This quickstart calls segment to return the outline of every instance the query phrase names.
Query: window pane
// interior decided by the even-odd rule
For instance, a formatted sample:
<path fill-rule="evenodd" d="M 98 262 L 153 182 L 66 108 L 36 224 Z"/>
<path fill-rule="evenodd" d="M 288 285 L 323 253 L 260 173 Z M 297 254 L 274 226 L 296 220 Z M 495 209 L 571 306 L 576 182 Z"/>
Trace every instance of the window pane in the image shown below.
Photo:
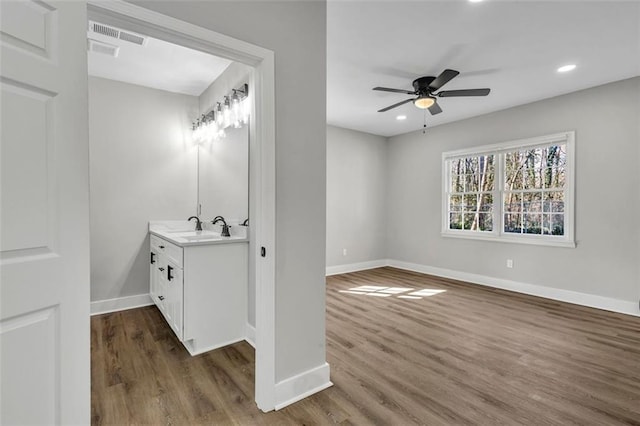
<path fill-rule="evenodd" d="M 478 187 L 477 176 L 472 174 L 469 174 L 465 175 L 465 192 L 476 192 L 478 191 Z"/>
<path fill-rule="evenodd" d="M 525 212 L 538 213 L 542 212 L 542 192 L 528 192 L 522 194 L 523 200 L 523 211 Z"/>
<path fill-rule="evenodd" d="M 475 227 L 471 227 L 474 226 L 475 220 L 475 216 L 477 216 L 473 213 L 465 213 L 464 216 L 464 229 L 467 230 L 474 230 L 478 229 Z"/>
<path fill-rule="evenodd" d="M 456 212 L 462 210 L 462 196 L 460 195 L 451 195 L 450 197 L 449 210 L 452 211 Z"/>
<path fill-rule="evenodd" d="M 548 167 L 561 167 L 566 165 L 566 145 L 553 145 L 546 148 L 545 156 L 546 158 L 545 165 Z"/>
<path fill-rule="evenodd" d="M 564 167 L 548 167 L 543 170 L 544 176 L 543 175 L 544 185 L 545 188 L 564 188 L 565 184 L 565 171 Z"/>
<path fill-rule="evenodd" d="M 486 194 L 486 193 L 481 195 L 481 202 L 480 206 L 479 211 L 484 212 L 491 212 L 493 208 L 493 195 L 491 194 Z"/>
<path fill-rule="evenodd" d="M 544 212 L 564 212 L 564 193 L 561 191 L 549 191 L 544 193 Z"/>
<path fill-rule="evenodd" d="M 505 177 L 505 190 L 519 190 L 523 189 L 523 174 L 522 170 L 517 170 L 512 174 Z"/>
<path fill-rule="evenodd" d="M 522 219 L 522 215 L 514 213 L 509 213 L 504 215 L 504 232 L 513 233 L 522 233 L 521 227 Z"/>
<path fill-rule="evenodd" d="M 528 168 L 523 170 L 523 189 L 538 189 L 542 188 L 542 175 L 543 173 L 541 169 L 535 168 Z"/>
<path fill-rule="evenodd" d="M 462 229 L 462 214 L 458 213 L 450 213 L 449 216 L 449 229 Z"/>
<path fill-rule="evenodd" d="M 542 214 L 524 214 L 523 232 L 529 234 L 542 234 Z"/>
<path fill-rule="evenodd" d="M 478 196 L 475 194 L 466 194 L 468 195 L 464 195 L 464 205 L 463 209 L 466 211 L 475 211 L 477 207 L 477 202 Z"/>
<path fill-rule="evenodd" d="M 492 214 L 488 213 L 479 213 L 478 216 L 478 230 L 483 231 L 492 231 L 493 229 Z"/>
<path fill-rule="evenodd" d="M 519 193 L 506 193 L 504 200 L 504 208 L 505 212 L 522 212 L 521 200 L 522 202 L 522 195 Z"/>
<path fill-rule="evenodd" d="M 560 236 L 564 235 L 564 214 L 545 214 L 543 220 L 544 218 L 544 224 L 543 228 L 544 234 L 549 235 L 556 235 Z"/>

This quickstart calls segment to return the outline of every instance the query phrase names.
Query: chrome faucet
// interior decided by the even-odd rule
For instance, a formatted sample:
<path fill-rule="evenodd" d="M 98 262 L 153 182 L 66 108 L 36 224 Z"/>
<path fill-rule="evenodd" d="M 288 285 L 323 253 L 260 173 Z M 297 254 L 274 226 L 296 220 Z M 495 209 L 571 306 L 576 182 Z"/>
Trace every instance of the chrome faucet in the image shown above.
<path fill-rule="evenodd" d="M 230 237 L 229 229 L 230 227 L 222 216 L 216 216 L 212 221 L 213 226 L 219 222 L 222 222 L 222 227 L 221 236 L 226 237 Z"/>
<path fill-rule="evenodd" d="M 198 231 L 202 231 L 202 223 L 200 219 L 196 216 L 192 216 L 187 220 L 190 221 L 193 219 L 196 219 L 196 225 L 195 230 Z"/>

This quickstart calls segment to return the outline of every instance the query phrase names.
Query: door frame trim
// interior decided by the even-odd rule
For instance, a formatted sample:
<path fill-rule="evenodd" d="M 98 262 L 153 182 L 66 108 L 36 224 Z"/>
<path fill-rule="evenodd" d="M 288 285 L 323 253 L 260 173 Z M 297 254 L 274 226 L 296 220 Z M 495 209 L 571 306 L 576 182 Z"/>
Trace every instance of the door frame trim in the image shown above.
<path fill-rule="evenodd" d="M 254 136 L 250 145 L 250 155 L 252 159 L 250 166 L 250 204 L 254 213 L 251 219 L 251 240 L 255 242 L 252 246 L 255 257 L 255 316 L 256 320 L 255 391 L 255 400 L 259 409 L 267 412 L 275 409 L 276 384 L 275 365 L 275 254 L 276 211 L 275 196 L 275 64 L 273 51 L 120 0 L 88 0 L 88 14 L 94 19 L 187 47 L 245 64 L 254 68 L 252 75 L 252 119 L 250 123 L 250 134 Z M 263 258 L 258 254 L 259 247 L 267 247 L 267 256 Z"/>

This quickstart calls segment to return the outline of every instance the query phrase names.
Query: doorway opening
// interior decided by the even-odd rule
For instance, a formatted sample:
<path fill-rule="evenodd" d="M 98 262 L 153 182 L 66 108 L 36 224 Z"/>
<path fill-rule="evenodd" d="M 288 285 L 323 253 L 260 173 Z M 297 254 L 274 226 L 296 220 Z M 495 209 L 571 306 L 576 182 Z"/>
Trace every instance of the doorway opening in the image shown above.
<path fill-rule="evenodd" d="M 255 401 L 262 411 L 272 411 L 275 407 L 275 296 L 275 261 L 274 257 L 275 229 L 275 126 L 274 113 L 274 67 L 273 52 L 190 24 L 125 3 L 90 1 L 88 11 L 89 20 L 126 31 L 134 35 L 141 35 L 209 55 L 213 55 L 228 63 L 226 70 L 233 67 L 247 71 L 246 77 L 251 118 L 248 122 L 249 143 L 248 148 L 248 218 L 250 218 L 249 235 L 249 294 L 254 296 L 253 300 L 249 298 L 247 305 L 255 308 L 254 315 L 248 314 L 247 340 L 252 340 L 255 348 Z M 196 213 L 203 211 L 205 198 L 197 188 L 201 181 L 191 176 L 197 187 L 191 192 L 197 194 Z M 197 146 L 194 153 L 198 157 L 205 157 L 207 147 Z M 198 101 L 198 115 L 211 106 Z M 174 132 L 191 133 L 189 127 Z M 136 123 L 131 123 L 131 131 L 136 132 Z M 201 164 L 200 159 L 196 158 L 197 169 Z M 151 170 L 148 178 L 153 180 L 154 174 Z M 136 147 L 132 146 L 130 151 L 135 152 Z M 231 87 L 237 83 L 229 81 Z"/>

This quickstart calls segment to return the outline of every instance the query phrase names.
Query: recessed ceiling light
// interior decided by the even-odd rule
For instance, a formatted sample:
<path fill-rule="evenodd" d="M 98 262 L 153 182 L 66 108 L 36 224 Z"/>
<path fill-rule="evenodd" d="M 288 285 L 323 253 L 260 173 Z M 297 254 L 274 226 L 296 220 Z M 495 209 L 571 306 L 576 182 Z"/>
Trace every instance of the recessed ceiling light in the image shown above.
<path fill-rule="evenodd" d="M 468 0 L 473 3 L 484 1 L 482 0 Z"/>
<path fill-rule="evenodd" d="M 565 65 L 558 68 L 557 71 L 558 72 L 562 73 L 571 71 L 575 69 L 577 65 L 573 64 L 567 64 L 569 65 Z"/>
<path fill-rule="evenodd" d="M 408 117 L 405 115 L 399 115 L 395 118 L 398 120 L 404 120 Z"/>

